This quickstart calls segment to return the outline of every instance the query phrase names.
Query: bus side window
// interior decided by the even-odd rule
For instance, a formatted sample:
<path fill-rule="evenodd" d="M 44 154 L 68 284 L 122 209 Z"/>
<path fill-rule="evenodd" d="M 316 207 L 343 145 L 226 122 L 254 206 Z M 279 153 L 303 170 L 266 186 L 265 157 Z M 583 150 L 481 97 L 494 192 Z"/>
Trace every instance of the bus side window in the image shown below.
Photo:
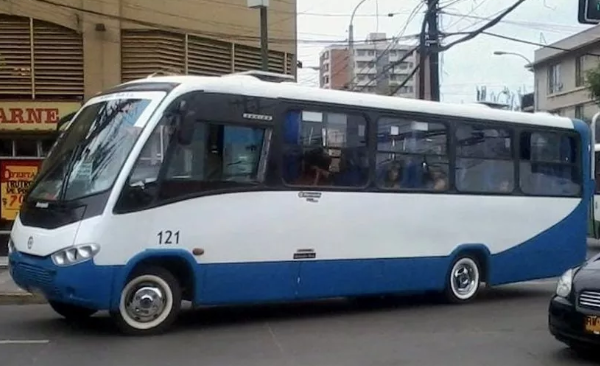
<path fill-rule="evenodd" d="M 176 146 L 172 150 L 172 155 L 166 175 L 161 183 L 159 198 L 164 200 L 190 195 L 226 189 L 233 190 L 253 187 L 263 182 L 265 169 L 261 169 L 266 158 L 264 151 L 270 138 L 270 131 L 262 127 L 246 126 L 237 126 L 220 123 L 214 123 L 198 122 L 194 128 L 192 145 L 184 146 L 176 142 Z"/>
<path fill-rule="evenodd" d="M 444 124 L 406 118 L 388 117 L 382 117 L 377 122 L 377 164 L 376 173 L 378 187 L 385 189 L 411 189 L 443 191 L 447 189 L 448 158 L 447 153 L 447 130 Z"/>
<path fill-rule="evenodd" d="M 514 176 L 514 159 L 512 131 L 507 129 L 491 128 L 470 124 L 457 125 L 456 134 L 456 169 L 455 176 L 457 189 L 464 192 L 483 193 L 512 193 L 515 187 Z"/>
<path fill-rule="evenodd" d="M 578 168 L 579 160 L 577 156 L 577 143 L 574 137 L 552 132 L 526 132 L 521 135 L 520 171 L 521 187 L 524 193 L 532 195 L 577 196 L 581 191 L 581 181 Z"/>
<path fill-rule="evenodd" d="M 366 119 L 359 115 L 312 111 L 305 111 L 295 110 L 287 113 L 285 120 L 283 132 L 284 140 L 284 152 L 282 160 L 282 178 L 288 185 L 303 186 L 311 186 L 364 187 L 368 180 L 368 171 Z"/>

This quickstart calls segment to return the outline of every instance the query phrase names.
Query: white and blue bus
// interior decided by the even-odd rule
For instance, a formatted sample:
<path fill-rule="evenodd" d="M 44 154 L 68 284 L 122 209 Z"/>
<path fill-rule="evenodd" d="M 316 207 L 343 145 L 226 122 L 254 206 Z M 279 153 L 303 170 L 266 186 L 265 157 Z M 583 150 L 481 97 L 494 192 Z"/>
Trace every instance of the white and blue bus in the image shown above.
<path fill-rule="evenodd" d="M 142 335 L 163 332 L 173 323 L 184 299 L 196 306 L 282 302 L 338 297 L 352 297 L 437 292 L 456 304 L 474 299 L 483 283 L 491 286 L 557 276 L 585 259 L 588 209 L 593 194 L 591 132 L 584 122 L 561 117 L 304 87 L 289 82 L 266 82 L 248 74 L 217 77 L 170 76 L 145 79 L 122 84 L 91 99 L 79 110 L 34 181 L 14 225 L 9 246 L 10 273 L 17 284 L 25 290 L 43 295 L 58 314 L 76 320 L 107 309 L 123 332 Z"/>

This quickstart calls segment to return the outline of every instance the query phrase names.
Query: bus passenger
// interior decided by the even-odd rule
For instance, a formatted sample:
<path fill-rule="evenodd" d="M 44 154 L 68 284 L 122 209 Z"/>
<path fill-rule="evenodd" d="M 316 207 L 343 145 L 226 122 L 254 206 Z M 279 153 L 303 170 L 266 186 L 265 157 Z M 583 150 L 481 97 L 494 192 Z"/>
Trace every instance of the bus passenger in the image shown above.
<path fill-rule="evenodd" d="M 432 167 L 429 173 L 429 177 L 428 188 L 437 191 L 445 191 L 447 188 L 447 179 L 446 175 L 440 168 L 436 167 Z"/>
<path fill-rule="evenodd" d="M 394 160 L 390 165 L 383 179 L 382 186 L 385 188 L 393 189 L 397 189 L 401 188 L 400 182 L 402 178 L 401 166 L 399 161 Z"/>
<path fill-rule="evenodd" d="M 330 174 L 329 167 L 331 163 L 331 159 L 323 149 L 318 148 L 305 153 L 302 159 L 301 175 L 295 184 L 300 185 L 328 185 L 329 183 Z"/>

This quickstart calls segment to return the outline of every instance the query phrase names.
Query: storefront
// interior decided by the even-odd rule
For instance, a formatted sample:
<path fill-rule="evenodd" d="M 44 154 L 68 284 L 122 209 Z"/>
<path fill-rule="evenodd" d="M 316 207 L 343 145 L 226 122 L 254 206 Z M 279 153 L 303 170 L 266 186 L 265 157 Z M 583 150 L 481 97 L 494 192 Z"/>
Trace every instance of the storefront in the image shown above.
<path fill-rule="evenodd" d="M 6 255 L 8 237 L 25 192 L 35 176 L 44 157 L 56 139 L 58 122 L 60 118 L 78 109 L 84 97 L 83 46 L 82 36 L 74 30 L 55 24 L 26 17 L 0 14 L 0 256 Z"/>
<path fill-rule="evenodd" d="M 56 139 L 58 122 L 60 118 L 78 109 L 81 104 L 77 102 L 43 101 L 0 101 L 0 244 L 0 256 L 6 255 L 6 244 L 11 227 L 17 214 L 25 192 L 35 176 L 42 161 Z"/>

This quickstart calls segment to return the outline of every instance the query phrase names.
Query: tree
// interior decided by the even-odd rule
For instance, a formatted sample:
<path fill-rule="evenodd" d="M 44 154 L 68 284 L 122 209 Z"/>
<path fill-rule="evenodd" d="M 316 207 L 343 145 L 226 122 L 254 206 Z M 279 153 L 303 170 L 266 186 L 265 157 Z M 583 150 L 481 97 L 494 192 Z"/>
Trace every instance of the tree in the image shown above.
<path fill-rule="evenodd" d="M 592 97 L 596 102 L 600 104 L 600 63 L 595 68 L 591 69 L 586 72 L 586 85 L 589 89 Z"/>

